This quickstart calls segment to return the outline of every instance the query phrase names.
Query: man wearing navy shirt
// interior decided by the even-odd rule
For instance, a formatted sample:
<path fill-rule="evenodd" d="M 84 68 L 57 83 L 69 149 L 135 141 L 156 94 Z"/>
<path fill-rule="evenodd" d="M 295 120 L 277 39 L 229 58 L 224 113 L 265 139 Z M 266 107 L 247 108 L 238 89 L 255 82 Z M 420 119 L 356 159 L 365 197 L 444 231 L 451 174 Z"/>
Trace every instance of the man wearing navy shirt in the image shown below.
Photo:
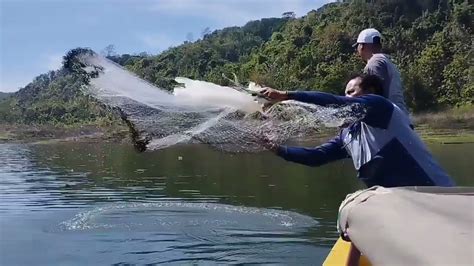
<path fill-rule="evenodd" d="M 410 186 L 453 186 L 454 182 L 451 179 L 435 160 L 417 134 L 412 128 L 408 116 L 397 106 L 383 97 L 375 94 L 383 92 L 382 82 L 376 75 L 361 75 L 350 80 L 346 88 L 346 96 L 338 96 L 326 93 L 309 91 L 305 92 L 286 92 L 265 88 L 262 92 L 265 96 L 276 101 L 287 100 L 294 100 L 324 106 L 340 106 L 352 104 L 358 104 L 362 106 L 365 114 L 363 118 L 342 129 L 335 138 L 317 147 L 313 148 L 278 146 L 272 148 L 278 155 L 286 160 L 311 166 L 319 166 L 334 161 L 346 158 L 351 158 L 358 173 L 358 177 L 369 187 L 376 185 L 387 187 Z"/>

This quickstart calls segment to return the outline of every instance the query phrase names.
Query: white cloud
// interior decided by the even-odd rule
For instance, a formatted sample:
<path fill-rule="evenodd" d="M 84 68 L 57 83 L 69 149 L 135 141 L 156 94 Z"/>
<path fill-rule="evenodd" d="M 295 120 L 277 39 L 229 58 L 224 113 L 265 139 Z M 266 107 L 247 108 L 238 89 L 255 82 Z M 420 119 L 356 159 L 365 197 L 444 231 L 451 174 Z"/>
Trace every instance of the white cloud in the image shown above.
<path fill-rule="evenodd" d="M 203 17 L 211 19 L 224 26 L 240 25 L 249 21 L 266 17 L 280 17 L 283 12 L 291 11 L 295 12 L 298 17 L 307 14 L 310 10 L 318 8 L 324 4 L 335 1 L 321 0 L 255 0 L 165 0 L 156 0 L 150 10 L 166 15 L 191 16 Z"/>

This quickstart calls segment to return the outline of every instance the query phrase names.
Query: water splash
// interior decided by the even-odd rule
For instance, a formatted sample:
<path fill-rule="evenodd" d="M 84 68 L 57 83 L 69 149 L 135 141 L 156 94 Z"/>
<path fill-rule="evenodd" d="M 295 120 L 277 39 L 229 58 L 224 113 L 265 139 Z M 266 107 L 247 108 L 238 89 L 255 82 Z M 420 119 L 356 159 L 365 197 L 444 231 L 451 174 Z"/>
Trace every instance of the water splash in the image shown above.
<path fill-rule="evenodd" d="M 310 227 L 318 225 L 317 221 L 307 216 L 290 211 L 230 205 L 216 203 L 202 202 L 168 201 L 160 201 L 162 202 L 115 204 L 103 206 L 79 213 L 69 220 L 60 223 L 60 229 L 67 231 L 100 230 L 110 230 L 133 229 L 138 231 L 149 230 L 163 232 L 173 232 L 178 233 L 183 228 L 191 226 L 198 227 L 203 231 L 226 230 L 247 230 L 256 232 L 260 230 L 274 231 L 281 230 L 305 230 Z"/>
<path fill-rule="evenodd" d="M 272 209 L 229 205 L 210 202 L 190 202 L 177 199 L 150 203 L 119 203 L 109 204 L 79 213 L 71 219 L 60 224 L 59 230 L 70 235 L 78 235 L 82 236 L 93 235 L 94 243 L 107 241 L 113 250 L 118 247 L 114 245 L 126 246 L 126 253 L 114 254 L 114 261 L 142 261 L 152 264 L 253 264 L 309 264 L 322 255 L 315 253 L 319 249 L 314 246 L 312 238 L 308 237 L 308 232 L 319 225 L 318 221 L 308 216 L 289 211 Z M 96 240 L 98 235 L 101 241 Z"/>

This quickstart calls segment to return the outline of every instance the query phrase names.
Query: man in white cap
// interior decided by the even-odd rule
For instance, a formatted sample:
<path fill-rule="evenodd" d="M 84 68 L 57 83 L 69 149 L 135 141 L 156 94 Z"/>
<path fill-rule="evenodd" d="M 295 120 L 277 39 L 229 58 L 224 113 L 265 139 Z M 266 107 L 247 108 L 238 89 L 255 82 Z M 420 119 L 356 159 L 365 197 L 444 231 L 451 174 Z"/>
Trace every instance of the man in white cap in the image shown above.
<path fill-rule="evenodd" d="M 357 51 L 359 55 L 367 63 L 364 69 L 365 74 L 375 75 L 382 79 L 383 83 L 383 96 L 391 101 L 395 104 L 405 113 L 409 116 L 409 112 L 404 100 L 403 88 L 398 68 L 394 65 L 386 54 L 381 53 L 382 44 L 381 41 L 382 37 L 379 31 L 373 28 L 368 28 L 361 31 L 357 39 L 357 42 L 352 46 L 357 47 Z"/>

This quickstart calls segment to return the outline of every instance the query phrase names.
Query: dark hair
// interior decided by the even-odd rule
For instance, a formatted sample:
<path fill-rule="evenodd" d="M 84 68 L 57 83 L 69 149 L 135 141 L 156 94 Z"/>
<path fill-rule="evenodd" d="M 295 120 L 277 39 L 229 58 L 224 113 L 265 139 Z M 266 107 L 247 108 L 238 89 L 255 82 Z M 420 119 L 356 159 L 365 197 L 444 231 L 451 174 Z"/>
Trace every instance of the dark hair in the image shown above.
<path fill-rule="evenodd" d="M 359 78 L 363 79 L 362 78 L 364 74 L 360 74 L 360 72 L 353 72 L 348 75 L 349 76 L 349 80 L 353 80 L 354 79 Z"/>
<path fill-rule="evenodd" d="M 375 36 L 374 38 L 373 36 L 373 44 L 381 44 L 381 38 L 379 36 Z"/>
<path fill-rule="evenodd" d="M 382 96 L 384 95 L 383 84 L 383 83 L 382 79 L 375 75 L 371 74 L 363 74 L 358 77 L 361 78 L 360 88 L 365 92 L 370 92 Z"/>
<path fill-rule="evenodd" d="M 379 36 L 375 36 L 374 38 L 373 36 L 373 41 L 372 46 L 377 49 L 381 49 L 382 47 L 381 38 Z"/>

